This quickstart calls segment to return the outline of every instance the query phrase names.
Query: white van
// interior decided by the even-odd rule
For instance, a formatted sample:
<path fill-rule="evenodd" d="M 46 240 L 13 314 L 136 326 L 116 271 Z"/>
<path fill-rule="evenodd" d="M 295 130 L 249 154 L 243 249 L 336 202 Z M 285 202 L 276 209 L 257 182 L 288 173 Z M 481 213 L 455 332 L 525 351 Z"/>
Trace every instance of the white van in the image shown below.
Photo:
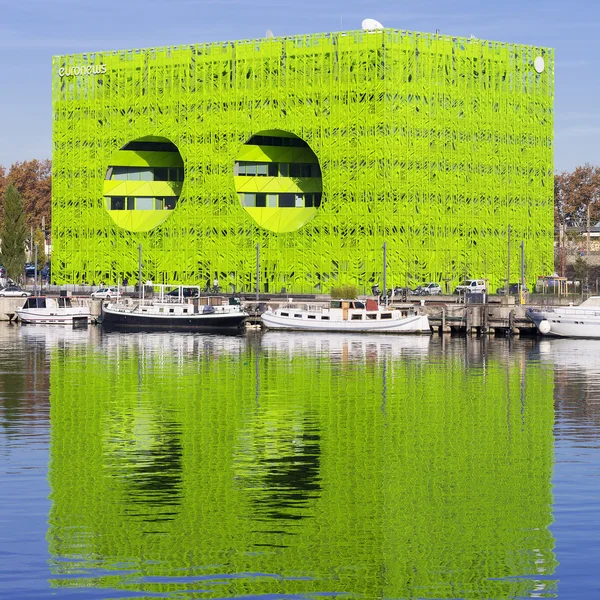
<path fill-rule="evenodd" d="M 459 285 L 458 285 L 454 291 L 454 294 L 469 293 L 483 293 L 487 292 L 487 288 L 486 281 L 482 279 L 469 279 L 464 281 Z"/>

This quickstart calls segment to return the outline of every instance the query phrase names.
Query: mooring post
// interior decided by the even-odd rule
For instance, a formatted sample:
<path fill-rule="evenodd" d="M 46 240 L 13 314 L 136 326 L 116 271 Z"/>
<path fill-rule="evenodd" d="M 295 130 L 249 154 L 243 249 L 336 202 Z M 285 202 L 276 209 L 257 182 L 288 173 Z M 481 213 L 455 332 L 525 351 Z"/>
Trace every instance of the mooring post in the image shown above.
<path fill-rule="evenodd" d="M 259 300 L 260 278 L 260 246 L 258 242 L 256 245 L 256 301 L 258 304 Z"/>
<path fill-rule="evenodd" d="M 141 301 L 143 292 L 142 269 L 142 245 L 141 242 L 138 246 L 138 297 Z"/>

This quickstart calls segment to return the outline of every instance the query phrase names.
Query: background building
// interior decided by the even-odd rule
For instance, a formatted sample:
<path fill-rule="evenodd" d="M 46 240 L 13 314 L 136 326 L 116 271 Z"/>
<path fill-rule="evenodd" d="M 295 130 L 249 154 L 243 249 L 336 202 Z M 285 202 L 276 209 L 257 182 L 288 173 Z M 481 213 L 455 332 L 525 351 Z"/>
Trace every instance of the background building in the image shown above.
<path fill-rule="evenodd" d="M 356 284 L 361 292 L 382 281 L 384 241 L 387 245 L 387 283 L 406 286 L 432 279 L 450 285 L 467 276 L 488 278 L 494 290 L 506 276 L 510 226 L 512 278 L 520 273 L 519 243 L 525 241 L 527 281 L 553 269 L 553 52 L 543 48 L 384 29 L 62 56 L 53 60 L 54 153 L 53 158 L 53 278 L 58 284 L 137 278 L 139 243 L 143 249 L 144 277 L 157 282 L 203 283 L 217 276 L 225 291 L 254 290 L 256 275 L 256 244 L 260 247 L 261 291 L 328 292 L 334 285 Z"/>

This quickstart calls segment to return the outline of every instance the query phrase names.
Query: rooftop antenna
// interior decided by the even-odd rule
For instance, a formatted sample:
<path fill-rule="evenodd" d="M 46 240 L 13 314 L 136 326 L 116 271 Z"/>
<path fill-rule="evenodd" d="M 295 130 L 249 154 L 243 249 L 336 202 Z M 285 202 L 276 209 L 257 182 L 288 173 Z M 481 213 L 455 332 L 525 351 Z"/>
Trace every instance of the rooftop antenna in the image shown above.
<path fill-rule="evenodd" d="M 362 21 L 361 26 L 363 30 L 368 31 L 382 30 L 384 27 L 378 20 L 367 18 Z"/>
<path fill-rule="evenodd" d="M 266 37 L 267 39 L 274 38 L 274 34 L 273 33 L 269 28 L 266 32 Z"/>

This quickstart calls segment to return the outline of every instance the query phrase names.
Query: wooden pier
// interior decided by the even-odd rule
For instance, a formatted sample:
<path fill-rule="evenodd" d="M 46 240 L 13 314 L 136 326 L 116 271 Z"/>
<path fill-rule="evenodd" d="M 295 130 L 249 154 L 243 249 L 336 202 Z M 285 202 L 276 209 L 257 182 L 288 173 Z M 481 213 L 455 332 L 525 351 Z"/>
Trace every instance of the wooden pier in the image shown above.
<path fill-rule="evenodd" d="M 458 302 L 453 296 L 439 297 L 410 297 L 407 302 L 394 302 L 391 306 L 399 308 L 413 305 L 419 313 L 427 315 L 434 333 L 443 334 L 474 335 L 536 335 L 536 328 L 526 315 L 527 309 L 535 304 L 523 305 L 515 304 L 515 299 L 510 297 L 483 304 L 466 304 Z M 242 300 L 243 307 L 250 315 L 246 322 L 250 327 L 257 328 L 261 326 L 260 313 L 268 307 L 276 308 L 291 301 L 295 304 L 318 304 L 327 305 L 330 300 L 326 297 L 313 297 L 307 298 L 297 297 L 292 300 L 284 297 L 270 297 L 261 295 L 259 302 L 247 298 Z M 17 309 L 23 305 L 24 298 L 0 298 L 0 320 L 14 319 Z M 93 318 L 99 317 L 101 301 L 88 299 Z M 135 303 L 137 299 L 129 297 L 128 301 Z M 226 299 L 218 298 L 219 302 Z"/>
<path fill-rule="evenodd" d="M 431 326 L 435 333 L 444 334 L 491 335 L 536 335 L 537 331 L 535 326 L 526 316 L 527 305 L 473 304 L 464 305 L 447 304 L 443 305 L 429 306 L 422 307 L 423 312 L 428 315 Z"/>
<path fill-rule="evenodd" d="M 433 333 L 463 335 L 536 335 L 537 331 L 534 324 L 527 318 L 526 311 L 531 305 L 518 305 L 510 298 L 501 302 L 497 302 L 482 304 L 470 304 L 458 303 L 455 297 L 441 298 L 433 298 L 429 297 L 425 299 L 412 299 L 408 302 L 398 303 L 394 302 L 391 306 L 397 308 L 412 306 L 419 312 L 428 316 Z M 242 303 L 250 316 L 246 321 L 250 326 L 257 327 L 261 326 L 260 312 L 257 308 L 257 303 L 246 300 Z M 261 301 L 262 309 L 269 307 L 274 309 L 288 302 L 284 299 L 265 299 Z M 304 300 L 299 298 L 294 300 L 293 304 L 327 304 L 322 300 L 318 299 Z"/>

